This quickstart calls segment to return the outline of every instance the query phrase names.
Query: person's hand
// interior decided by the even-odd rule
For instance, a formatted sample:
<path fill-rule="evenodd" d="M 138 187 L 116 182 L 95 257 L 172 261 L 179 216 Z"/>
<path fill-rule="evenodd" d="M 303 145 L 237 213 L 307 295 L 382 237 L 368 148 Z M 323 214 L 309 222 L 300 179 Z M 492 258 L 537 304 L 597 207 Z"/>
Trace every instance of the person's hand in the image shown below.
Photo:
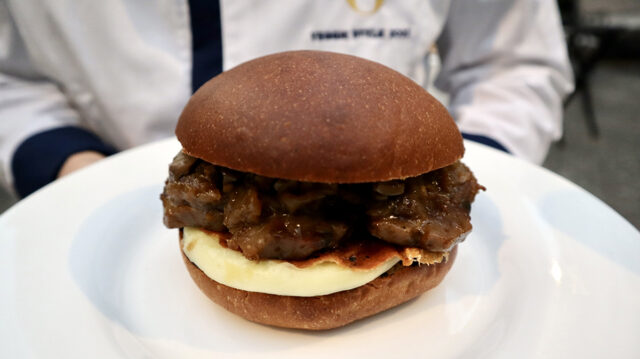
<path fill-rule="evenodd" d="M 103 154 L 93 151 L 82 151 L 69 156 L 63 164 L 59 172 L 58 173 L 57 178 L 60 178 L 82 168 L 87 166 L 104 158 L 105 157 Z"/>

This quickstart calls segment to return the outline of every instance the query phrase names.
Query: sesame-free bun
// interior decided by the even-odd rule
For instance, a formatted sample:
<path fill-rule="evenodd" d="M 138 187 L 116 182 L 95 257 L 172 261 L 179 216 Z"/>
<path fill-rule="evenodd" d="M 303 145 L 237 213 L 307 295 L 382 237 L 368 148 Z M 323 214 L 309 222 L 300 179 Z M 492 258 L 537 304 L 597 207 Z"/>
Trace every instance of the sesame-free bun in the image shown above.
<path fill-rule="evenodd" d="M 353 289 L 315 297 L 303 297 L 285 296 L 245 291 L 229 287 L 212 280 L 182 253 L 184 262 L 193 280 L 206 296 L 216 303 L 233 313 L 253 322 L 281 327 L 314 330 L 321 330 L 337 328 L 396 306 L 418 296 L 439 284 L 450 269 L 455 259 L 457 251 L 457 245 L 451 251 L 446 261 L 430 265 L 403 266 L 399 263 L 383 275 L 364 285 Z"/>
<path fill-rule="evenodd" d="M 176 134 L 186 153 L 217 165 L 265 176 L 312 182 L 349 183 L 382 181 L 416 176 L 448 165 L 462 157 L 464 150 L 461 135 L 446 109 L 420 86 L 394 70 L 377 63 L 349 55 L 317 51 L 294 51 L 265 56 L 242 64 L 211 79 L 193 95 L 179 118 Z"/>

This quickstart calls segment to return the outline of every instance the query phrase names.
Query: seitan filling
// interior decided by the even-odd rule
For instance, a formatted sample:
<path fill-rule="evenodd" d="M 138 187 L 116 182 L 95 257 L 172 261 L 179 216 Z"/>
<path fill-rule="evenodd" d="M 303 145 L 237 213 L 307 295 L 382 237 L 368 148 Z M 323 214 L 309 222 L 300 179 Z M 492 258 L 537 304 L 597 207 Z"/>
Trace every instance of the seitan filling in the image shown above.
<path fill-rule="evenodd" d="M 464 239 L 471 229 L 469 213 L 471 204 L 477 192 L 482 189 L 469 169 L 460 162 L 416 177 L 385 182 L 350 184 L 311 183 L 271 178 L 237 171 L 214 165 L 180 152 L 173 160 L 161 199 L 164 207 L 164 222 L 169 228 L 197 227 L 218 232 L 226 232 L 226 246 L 241 251 L 248 259 L 274 259 L 297 260 L 361 240 L 381 240 L 398 246 L 419 248 L 435 252 L 445 252 Z"/>

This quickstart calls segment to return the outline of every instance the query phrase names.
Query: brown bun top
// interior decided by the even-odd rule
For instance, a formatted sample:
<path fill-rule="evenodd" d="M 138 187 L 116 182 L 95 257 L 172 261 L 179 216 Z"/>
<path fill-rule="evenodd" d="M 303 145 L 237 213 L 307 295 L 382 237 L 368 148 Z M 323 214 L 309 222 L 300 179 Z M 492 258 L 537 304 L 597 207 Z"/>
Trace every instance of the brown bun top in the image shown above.
<path fill-rule="evenodd" d="M 242 64 L 211 79 L 194 94 L 181 115 L 175 132 L 186 153 L 217 165 L 270 177 L 314 182 L 347 183 L 382 181 L 410 177 L 449 165 L 462 157 L 464 150 L 461 135 L 446 109 L 421 87 L 405 76 L 380 64 L 349 55 L 316 51 L 294 51 L 265 56 Z"/>

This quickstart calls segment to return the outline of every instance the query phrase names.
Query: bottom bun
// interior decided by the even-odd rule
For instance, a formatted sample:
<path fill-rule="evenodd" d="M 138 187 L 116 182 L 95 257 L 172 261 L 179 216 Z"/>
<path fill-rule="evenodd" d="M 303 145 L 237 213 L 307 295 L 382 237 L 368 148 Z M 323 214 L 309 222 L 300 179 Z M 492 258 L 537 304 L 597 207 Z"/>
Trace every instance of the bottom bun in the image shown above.
<path fill-rule="evenodd" d="M 182 257 L 192 278 L 201 290 L 213 301 L 233 313 L 253 322 L 281 327 L 314 330 L 322 330 L 340 327 L 355 321 L 381 312 L 414 298 L 438 285 L 449 271 L 455 259 L 457 251 L 457 245 L 451 251 L 446 262 L 429 265 L 421 265 L 403 266 L 399 263 L 381 276 L 362 286 L 353 289 L 315 297 L 305 297 L 285 296 L 245 291 L 226 286 L 211 279 L 186 257 L 182 251 Z"/>

